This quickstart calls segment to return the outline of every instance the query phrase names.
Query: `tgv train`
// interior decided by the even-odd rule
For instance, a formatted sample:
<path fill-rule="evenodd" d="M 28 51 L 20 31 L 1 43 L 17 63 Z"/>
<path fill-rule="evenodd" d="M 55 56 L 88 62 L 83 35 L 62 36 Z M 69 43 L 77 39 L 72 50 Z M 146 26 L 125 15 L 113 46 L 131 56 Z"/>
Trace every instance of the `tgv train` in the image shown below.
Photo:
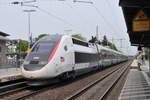
<path fill-rule="evenodd" d="M 35 43 L 31 50 L 31 51 L 27 56 L 22 66 L 21 67 L 22 74 L 25 78 L 29 80 L 29 85 L 42 85 L 47 83 L 53 80 L 54 79 L 64 79 L 72 77 L 74 78 L 75 76 L 90 72 L 90 71 L 95 70 L 101 69 L 107 66 L 125 61 L 128 59 L 127 56 L 121 53 L 96 44 L 89 43 L 72 37 L 67 35 L 59 36 L 61 35 L 51 35 L 53 36 L 48 36 L 44 37 Z"/>

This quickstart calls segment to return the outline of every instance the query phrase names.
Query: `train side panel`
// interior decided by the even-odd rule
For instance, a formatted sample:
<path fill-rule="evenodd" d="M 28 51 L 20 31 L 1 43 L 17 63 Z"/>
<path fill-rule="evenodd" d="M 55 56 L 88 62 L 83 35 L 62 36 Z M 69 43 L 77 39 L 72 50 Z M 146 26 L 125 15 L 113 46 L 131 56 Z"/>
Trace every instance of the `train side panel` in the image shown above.
<path fill-rule="evenodd" d="M 48 69 L 50 72 L 50 66 L 53 64 L 55 68 L 56 69 L 54 73 L 55 73 L 55 76 L 58 76 L 66 72 L 69 72 L 73 70 L 74 68 L 74 63 L 75 65 L 74 58 L 74 52 L 72 42 L 70 37 L 66 36 L 64 36 L 61 40 L 60 45 L 59 43 L 59 47 L 56 53 L 55 54 L 54 58 L 52 60 L 48 65 L 49 65 Z"/>

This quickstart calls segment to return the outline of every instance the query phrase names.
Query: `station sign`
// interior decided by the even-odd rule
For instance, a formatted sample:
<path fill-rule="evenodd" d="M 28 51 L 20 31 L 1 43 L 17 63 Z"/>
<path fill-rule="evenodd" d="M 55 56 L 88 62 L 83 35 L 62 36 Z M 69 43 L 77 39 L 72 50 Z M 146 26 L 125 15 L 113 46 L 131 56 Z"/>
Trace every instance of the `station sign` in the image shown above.
<path fill-rule="evenodd" d="M 150 31 L 150 18 L 145 14 L 143 10 L 140 10 L 134 18 L 133 21 L 133 26 L 132 24 L 133 29 L 133 32 L 137 32 Z"/>

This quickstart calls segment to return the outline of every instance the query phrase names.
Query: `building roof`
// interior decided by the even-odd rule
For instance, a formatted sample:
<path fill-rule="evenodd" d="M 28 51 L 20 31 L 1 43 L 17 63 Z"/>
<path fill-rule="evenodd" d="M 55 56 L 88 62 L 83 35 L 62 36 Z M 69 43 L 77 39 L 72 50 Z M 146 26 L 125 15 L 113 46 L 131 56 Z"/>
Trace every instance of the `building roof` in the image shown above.
<path fill-rule="evenodd" d="M 10 36 L 10 35 L 0 31 L 0 36 Z"/>
<path fill-rule="evenodd" d="M 9 41 L 9 39 L 3 36 L 0 36 L 0 40 Z"/>

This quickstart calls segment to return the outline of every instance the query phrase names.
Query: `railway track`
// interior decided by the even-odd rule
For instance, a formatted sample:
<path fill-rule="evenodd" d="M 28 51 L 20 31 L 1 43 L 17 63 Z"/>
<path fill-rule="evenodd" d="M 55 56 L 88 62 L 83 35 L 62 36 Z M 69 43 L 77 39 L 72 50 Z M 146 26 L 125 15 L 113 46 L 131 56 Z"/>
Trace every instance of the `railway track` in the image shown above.
<path fill-rule="evenodd" d="M 59 86 L 59 84 L 52 85 L 50 86 L 36 87 L 30 86 L 26 84 L 28 82 L 26 81 L 13 81 L 15 82 L 10 82 L 10 83 L 6 85 L 2 85 L 0 88 L 0 100 L 2 99 L 3 100 L 21 100 L 36 94 L 41 92 L 44 91 L 55 88 Z"/>
<path fill-rule="evenodd" d="M 2 94 L 8 94 L 12 92 L 10 91 L 14 91 L 18 89 L 19 88 L 24 87 L 22 86 L 26 85 L 26 81 L 23 79 L 18 79 L 16 80 L 5 82 L 0 83 L 0 97 L 4 95 Z"/>
<path fill-rule="evenodd" d="M 20 100 L 25 99 L 25 98 L 33 95 L 43 91 L 57 87 L 58 86 L 54 85 L 50 87 L 45 87 L 47 86 L 43 87 L 35 87 L 29 86 L 25 83 L 27 82 L 19 82 L 21 83 L 16 83 L 6 86 L 0 88 L 0 100 L 1 100 L 1 98 L 5 100 Z"/>
<path fill-rule="evenodd" d="M 21 78 L 19 79 L 17 79 L 4 82 L 0 82 L 0 87 L 13 84 L 16 83 L 25 81 L 25 79 Z"/>
<path fill-rule="evenodd" d="M 84 92 L 80 94 L 81 93 L 77 94 L 79 95 L 74 97 L 75 93 L 76 95 L 77 93 L 78 92 L 81 90 L 79 89 L 76 90 L 80 90 L 78 91 L 74 91 L 74 87 L 75 88 L 79 88 L 75 86 L 77 86 L 77 83 L 80 83 L 80 85 L 84 83 L 80 82 L 80 80 L 85 80 L 85 78 L 88 79 L 90 78 L 86 77 L 82 79 L 80 79 L 80 78 L 74 81 L 62 82 L 57 85 L 52 89 L 48 89 L 47 87 L 42 90 L 42 89 L 36 92 L 36 91 L 30 94 L 31 93 L 27 94 L 24 94 L 24 96 L 22 95 L 21 97 L 17 96 L 17 98 L 11 100 L 17 100 L 24 99 L 24 98 L 28 100 L 43 100 L 41 99 L 48 100 L 73 100 L 80 96 L 89 89 L 85 89 L 84 91 L 83 86 L 82 89 Z M 113 70 L 109 71 L 109 75 L 108 74 L 107 72 L 107 76 L 106 74 L 106 72 L 104 76 L 103 75 L 101 79 L 102 81 L 104 77 L 104 80 L 108 76 L 110 76 L 110 74 L 114 74 L 113 73 L 118 71 L 120 68 L 117 67 L 121 66 L 125 66 L 125 63 L 122 64 L 116 65 L 117 66 L 113 67 L 112 66 Z M 50 95 L 41 95 L 45 93 L 47 93 Z M 91 85 L 86 84 L 88 85 L 83 85 L 87 87 Z M 71 92 L 70 89 L 72 89 L 73 91 Z M 79 99 L 82 100 L 87 100 L 85 99 Z M 44 97 L 48 97 L 49 98 L 44 98 Z M 100 73 L 102 72 L 99 72 L 96 74 Z M 91 100 L 93 99 L 88 99 Z M 68 92 L 69 90 L 70 92 Z M 95 98 L 94 100 L 96 100 Z M 35 94 L 37 95 L 34 95 Z"/>
<path fill-rule="evenodd" d="M 10 100 L 18 100 L 25 99 L 25 98 L 34 94 L 37 93 L 43 89 L 39 88 L 36 88 L 32 89 L 34 88 L 30 86 L 25 86 L 17 90 L 11 92 L 11 94 L 6 94 L 8 95 L 4 94 L 6 96 L 3 96 L 3 99 Z"/>
<path fill-rule="evenodd" d="M 125 68 L 121 69 L 122 70 L 120 74 L 119 73 L 117 78 L 116 76 L 116 80 L 115 78 L 114 82 L 112 82 L 110 86 L 108 88 L 104 93 L 105 94 L 102 94 L 99 98 L 99 100 L 104 100 L 112 89 L 114 88 L 112 87 L 116 87 L 115 86 L 124 73 L 127 71 L 130 66 L 126 66 Z"/>
<path fill-rule="evenodd" d="M 108 73 L 101 78 L 96 80 L 90 84 L 86 86 L 80 90 L 75 93 L 76 94 L 71 95 L 64 100 L 73 100 L 78 99 L 76 100 L 81 99 L 79 100 L 83 99 L 81 100 L 86 100 L 84 96 L 85 96 L 87 91 L 88 91 L 92 88 L 98 84 L 99 84 L 104 81 L 109 77 L 114 74 L 118 74 L 116 76 L 118 77 L 114 78 L 114 80 L 108 87 L 107 85 L 107 89 L 106 89 L 101 93 L 103 94 L 99 94 L 99 96 L 97 100 L 105 100 L 105 99 L 108 94 L 118 81 L 126 70 L 127 70 L 130 64 L 126 64 L 125 67 L 119 68 L 112 71 Z M 90 100 L 96 97 L 94 97 L 93 95 L 93 97 L 89 97 L 88 100 Z M 96 100 L 95 98 L 94 100 Z"/>
<path fill-rule="evenodd" d="M 4 98 L 11 94 L 13 94 L 13 93 L 21 90 L 29 86 L 26 85 L 26 81 L 23 79 L 18 79 L 16 80 L 6 82 L 0 83 L 0 98 Z"/>
<path fill-rule="evenodd" d="M 0 96 L 0 100 L 1 100 L 1 98 L 5 100 L 18 100 L 27 99 L 25 98 L 29 99 L 34 100 L 31 98 L 37 95 L 34 94 L 39 94 L 39 95 L 44 92 L 47 91 L 51 91 L 51 93 L 55 93 L 52 91 L 56 91 L 62 88 L 69 87 L 70 87 L 73 82 L 74 85 L 74 81 L 72 82 L 68 81 L 70 82 L 61 82 L 61 83 L 49 86 L 41 87 L 33 87 L 26 85 L 26 82 L 24 81 L 23 81 L 16 83 L 16 82 L 9 84 L 6 86 L 7 85 L 3 85 L 0 87 L 0 91 L 3 89 L 4 89 L 3 92 L 0 92 Z M 73 94 L 74 95 L 70 94 L 64 97 L 61 97 L 61 95 L 60 96 L 61 100 L 64 99 L 69 100 L 73 100 L 83 95 L 87 91 L 94 86 L 103 80 L 104 80 L 109 76 L 110 76 L 114 73 L 120 71 L 118 70 L 122 70 L 119 68 L 113 68 L 116 70 L 113 70 L 110 72 L 106 74 L 101 78 L 100 79 L 93 82 L 80 90 L 73 93 Z M 104 98 L 107 95 L 107 92 L 105 93 L 106 95 L 103 95 Z M 50 96 L 48 100 L 53 100 L 55 99 L 51 99 L 51 98 Z M 108 92 L 111 90 L 111 87 L 109 87 Z M 120 64 L 120 66 L 122 66 L 125 64 Z M 126 68 L 127 67 L 123 68 L 121 68 L 125 70 Z M 81 80 L 76 80 L 75 82 L 76 84 L 76 81 L 80 81 Z M 53 94 L 53 96 L 58 96 L 54 94 Z M 103 98 L 101 99 L 99 100 L 103 100 Z M 60 90 L 61 94 L 62 94 L 62 93 Z M 113 88 L 113 83 L 112 86 Z M 4 88 L 5 86 L 5 90 Z M 30 99 L 29 98 L 30 97 L 31 97 Z M 45 97 L 44 99 L 46 99 Z M 16 87 L 13 87 L 14 86 Z M 11 88 L 8 88 L 9 87 Z M 58 93 L 59 95 L 59 92 Z"/>

